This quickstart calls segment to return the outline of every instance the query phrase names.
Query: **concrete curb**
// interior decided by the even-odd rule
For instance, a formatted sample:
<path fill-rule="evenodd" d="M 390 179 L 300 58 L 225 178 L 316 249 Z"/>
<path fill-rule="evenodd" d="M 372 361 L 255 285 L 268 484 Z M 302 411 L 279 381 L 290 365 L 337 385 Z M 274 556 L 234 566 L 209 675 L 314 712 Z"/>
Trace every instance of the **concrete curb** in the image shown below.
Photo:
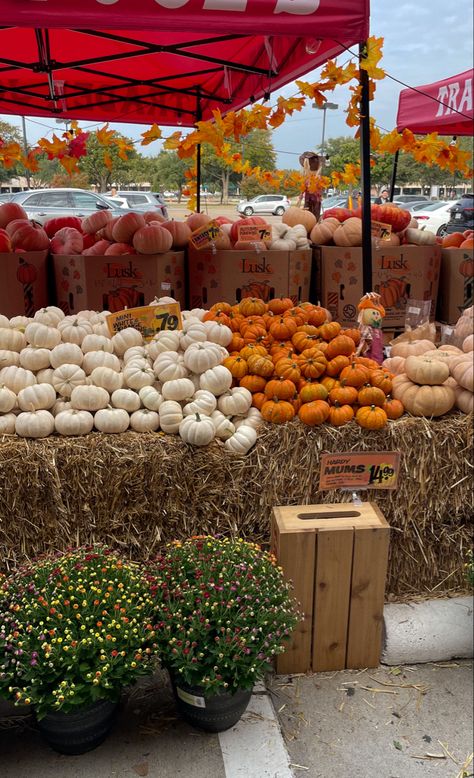
<path fill-rule="evenodd" d="M 473 654 L 473 636 L 474 632 L 473 609 L 473 596 L 446 599 L 437 599 L 405 604 L 387 604 L 384 609 L 384 643 L 381 662 L 388 665 L 413 664 L 437 661 L 446 661 L 456 658 L 471 658 Z"/>

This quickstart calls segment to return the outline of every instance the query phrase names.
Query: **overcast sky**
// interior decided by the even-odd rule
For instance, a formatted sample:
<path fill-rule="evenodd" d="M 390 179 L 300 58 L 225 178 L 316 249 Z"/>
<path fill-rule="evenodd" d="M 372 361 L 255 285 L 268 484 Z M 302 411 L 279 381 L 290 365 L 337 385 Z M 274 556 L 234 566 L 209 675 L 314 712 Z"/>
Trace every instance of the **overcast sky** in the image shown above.
<path fill-rule="evenodd" d="M 473 0 L 422 0 L 398 3 L 391 0 L 372 0 L 371 33 L 385 38 L 383 66 L 389 74 L 410 85 L 419 85 L 432 82 L 464 71 L 473 66 Z M 303 150 L 319 146 L 321 142 L 322 112 L 307 108 L 287 120 L 273 135 L 274 146 L 278 151 L 278 166 L 283 168 L 298 167 L 297 157 Z M 388 130 L 394 129 L 400 85 L 388 78 L 378 83 L 375 100 L 371 105 L 371 111 L 379 126 Z M 353 134 L 353 130 L 347 127 L 343 110 L 348 104 L 348 90 L 342 87 L 329 96 L 329 100 L 338 104 L 340 109 L 327 112 L 326 138 Z M 58 125 L 52 120 L 27 120 L 28 141 L 33 144 L 42 135 L 52 135 L 48 128 L 58 131 Z M 144 128 L 134 125 L 112 125 L 136 140 Z M 157 154 L 161 146 L 157 142 L 141 150 L 148 154 Z M 296 93 L 295 86 L 289 85 L 282 91 L 286 96 Z M 3 114 L 0 118 L 19 125 L 21 120 Z M 318 72 L 306 76 L 304 80 L 316 80 Z"/>

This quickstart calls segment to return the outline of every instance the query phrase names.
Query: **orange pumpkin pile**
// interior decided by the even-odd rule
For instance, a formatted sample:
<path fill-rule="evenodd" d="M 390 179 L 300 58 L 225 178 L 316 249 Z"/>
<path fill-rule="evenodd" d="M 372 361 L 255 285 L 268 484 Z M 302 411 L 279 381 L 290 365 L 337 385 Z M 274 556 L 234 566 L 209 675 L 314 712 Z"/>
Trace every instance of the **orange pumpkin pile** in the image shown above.
<path fill-rule="evenodd" d="M 204 320 L 216 320 L 231 328 L 233 335 L 228 349 L 230 353 L 223 363 L 232 374 L 234 385 L 246 387 L 253 394 L 253 405 L 260 410 L 265 420 L 274 423 L 290 421 L 297 415 L 305 425 L 314 426 L 327 422 L 340 427 L 354 419 L 362 428 L 379 429 L 385 426 L 388 420 L 400 418 L 404 411 L 403 404 L 391 398 L 392 374 L 383 369 L 373 360 L 355 355 L 361 332 L 356 329 L 343 330 L 338 322 L 331 321 L 327 309 L 307 302 L 295 306 L 290 298 L 278 298 L 266 303 L 258 298 L 245 298 L 235 306 L 224 302 L 215 304 L 204 316 Z"/>

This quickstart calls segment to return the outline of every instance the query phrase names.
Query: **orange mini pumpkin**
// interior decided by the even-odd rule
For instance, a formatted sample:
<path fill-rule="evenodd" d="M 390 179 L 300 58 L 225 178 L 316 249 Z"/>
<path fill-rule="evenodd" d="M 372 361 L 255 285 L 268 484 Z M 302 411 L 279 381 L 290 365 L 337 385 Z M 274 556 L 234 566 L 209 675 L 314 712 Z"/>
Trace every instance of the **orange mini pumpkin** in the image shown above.
<path fill-rule="evenodd" d="M 263 392 L 267 382 L 265 378 L 261 376 L 254 374 L 248 374 L 239 380 L 239 385 L 247 389 L 252 393 Z"/>
<path fill-rule="evenodd" d="M 283 341 L 292 338 L 297 329 L 298 325 L 294 319 L 282 317 L 276 317 L 275 320 L 270 323 L 269 328 L 269 333 L 277 340 Z"/>
<path fill-rule="evenodd" d="M 327 318 L 327 310 L 319 306 L 314 306 L 310 309 L 307 309 L 308 319 L 308 323 L 318 327 L 326 322 Z"/>
<path fill-rule="evenodd" d="M 326 341 L 330 341 L 338 336 L 341 330 L 341 326 L 338 322 L 332 321 L 334 322 L 327 322 L 319 327 L 320 336 Z"/>
<path fill-rule="evenodd" d="M 330 423 L 334 426 L 342 426 L 348 423 L 352 420 L 354 416 L 354 412 L 351 406 L 346 404 L 342 405 L 336 403 L 330 407 L 329 418 Z"/>
<path fill-rule="evenodd" d="M 245 321 L 245 317 L 243 317 L 240 313 L 236 313 L 232 310 L 227 314 L 228 316 L 231 330 L 234 332 L 240 332 L 240 328 L 241 324 Z"/>
<path fill-rule="evenodd" d="M 352 355 L 355 350 L 355 343 L 350 337 L 340 334 L 331 340 L 328 344 L 326 355 L 328 359 L 332 359 L 339 355 L 343 355 L 348 357 Z"/>
<path fill-rule="evenodd" d="M 268 399 L 266 395 L 262 392 L 257 392 L 252 395 L 252 406 L 257 408 L 260 411 L 263 405 Z"/>
<path fill-rule="evenodd" d="M 365 384 L 369 379 L 370 374 L 368 369 L 354 362 L 342 370 L 340 377 L 344 381 L 346 385 L 352 386 L 359 388 Z"/>
<path fill-rule="evenodd" d="M 328 391 L 321 383 L 313 381 L 308 381 L 305 385 L 300 388 L 299 395 L 302 403 L 307 403 L 312 402 L 316 400 L 326 400 L 328 396 Z"/>
<path fill-rule="evenodd" d="M 258 354 L 249 357 L 247 361 L 248 368 L 248 372 L 252 374 L 262 376 L 268 379 L 273 374 L 274 368 L 273 362 L 269 356 L 265 356 Z"/>
<path fill-rule="evenodd" d="M 340 334 L 351 338 L 354 342 L 356 346 L 360 343 L 361 335 L 361 334 L 360 330 L 353 328 L 352 329 L 348 329 L 342 330 Z"/>
<path fill-rule="evenodd" d="M 386 395 L 380 388 L 367 384 L 359 390 L 357 399 L 359 406 L 371 406 L 373 405 L 381 407 L 385 404 L 386 399 Z"/>
<path fill-rule="evenodd" d="M 211 306 L 210 311 L 215 313 L 219 311 L 221 311 L 226 314 L 228 315 L 231 311 L 232 310 L 232 306 L 227 302 L 218 302 Z"/>
<path fill-rule="evenodd" d="M 367 429 L 375 430 L 383 428 L 387 422 L 387 416 L 383 408 L 374 405 L 361 407 L 359 408 L 356 414 L 356 420 L 359 425 L 364 428 Z"/>
<path fill-rule="evenodd" d="M 298 364 L 302 375 L 306 378 L 318 378 L 324 374 L 328 364 L 324 354 L 318 351 L 311 353 L 313 350 L 303 352 L 298 359 Z"/>
<path fill-rule="evenodd" d="M 267 334 L 265 327 L 258 325 L 253 325 L 245 328 L 242 335 L 246 344 L 255 342 L 260 339 L 265 339 Z"/>
<path fill-rule="evenodd" d="M 350 365 L 350 361 L 348 357 L 343 355 L 340 355 L 335 357 L 329 361 L 326 368 L 326 372 L 328 376 L 335 377 L 339 375 L 344 368 Z M 329 352 L 326 349 L 324 356 L 327 357 Z"/>
<path fill-rule="evenodd" d="M 290 402 L 277 399 L 267 400 L 262 406 L 261 413 L 264 420 L 274 423 L 282 423 L 292 420 L 295 414 L 295 410 L 293 406 Z"/>
<path fill-rule="evenodd" d="M 245 345 L 245 341 L 243 337 L 238 332 L 234 332 L 228 348 L 229 352 L 235 351 L 239 351 L 239 352 L 243 349 Z"/>
<path fill-rule="evenodd" d="M 222 364 L 229 370 L 234 378 L 240 379 L 247 375 L 248 371 L 248 366 L 246 361 L 240 356 L 230 356 L 223 360 Z"/>
<path fill-rule="evenodd" d="M 333 377 L 325 376 L 321 379 L 321 384 L 326 388 L 329 393 L 334 387 L 339 385 L 339 380 L 338 382 L 336 378 Z"/>
<path fill-rule="evenodd" d="M 276 298 L 268 302 L 268 310 L 275 315 L 281 315 L 287 310 L 293 307 L 293 302 L 290 298 L 286 298 L 280 297 L 281 298 Z"/>
<path fill-rule="evenodd" d="M 258 326 L 266 330 L 266 324 L 264 318 L 261 316 L 254 315 L 256 316 L 243 317 L 240 326 L 240 331 L 243 336 L 247 328 L 255 326 Z"/>
<path fill-rule="evenodd" d="M 355 387 L 338 385 L 338 386 L 333 388 L 329 393 L 329 399 L 332 404 L 347 405 L 353 405 L 357 401 L 358 395 L 357 389 Z"/>
<path fill-rule="evenodd" d="M 279 377 L 268 381 L 264 391 L 267 398 L 270 399 L 274 397 L 285 400 L 292 400 L 295 394 L 296 390 L 295 384 L 290 380 L 283 377 Z"/>
<path fill-rule="evenodd" d="M 297 331 L 292 338 L 292 342 L 294 346 L 297 351 L 301 352 L 314 346 L 319 341 L 318 335 L 313 334 L 309 334 L 305 332 Z"/>
<path fill-rule="evenodd" d="M 299 380 L 301 376 L 301 372 L 299 366 L 297 362 L 290 359 L 284 359 L 279 359 L 275 366 L 275 372 L 277 376 L 281 376 L 290 380 L 295 383 Z"/>
<path fill-rule="evenodd" d="M 248 316 L 261 315 L 266 312 L 267 308 L 266 303 L 262 299 L 258 298 L 246 297 L 241 300 L 239 304 L 239 312 L 244 316 Z"/>
<path fill-rule="evenodd" d="M 319 425 L 325 422 L 329 416 L 330 412 L 330 407 L 328 403 L 323 400 L 316 400 L 314 401 L 303 404 L 299 410 L 298 415 L 300 420 L 305 424 L 309 426 L 314 426 Z"/>
<path fill-rule="evenodd" d="M 395 420 L 401 417 L 404 413 L 404 407 L 401 401 L 393 398 L 389 395 L 386 400 L 385 404 L 383 405 L 383 409 L 387 415 L 388 419 Z"/>
<path fill-rule="evenodd" d="M 247 343 L 240 351 L 240 356 L 247 360 L 251 356 L 256 354 L 265 355 L 268 353 L 265 347 L 259 344 L 253 343 Z"/>
<path fill-rule="evenodd" d="M 371 371 L 370 378 L 370 382 L 372 386 L 380 388 L 385 394 L 389 394 L 392 389 L 392 378 L 391 374 L 386 371 L 382 369 Z"/>
<path fill-rule="evenodd" d="M 225 314 L 222 310 L 218 310 L 214 311 L 210 310 L 203 316 L 203 321 L 216 321 L 226 325 L 226 326 L 230 327 L 230 320 L 226 313 Z"/>

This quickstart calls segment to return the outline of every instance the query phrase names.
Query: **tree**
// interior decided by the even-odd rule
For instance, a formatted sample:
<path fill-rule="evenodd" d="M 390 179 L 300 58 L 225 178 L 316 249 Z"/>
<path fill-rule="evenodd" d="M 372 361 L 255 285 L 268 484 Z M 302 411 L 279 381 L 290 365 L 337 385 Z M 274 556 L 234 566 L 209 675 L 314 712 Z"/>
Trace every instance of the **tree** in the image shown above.
<path fill-rule="evenodd" d="M 13 142 L 22 144 L 22 137 L 18 128 L 8 122 L 0 121 L 0 139 L 6 144 Z M 22 174 L 21 172 L 22 167 L 17 164 L 10 168 L 6 168 L 0 165 L 0 182 L 7 181 L 12 177 L 16 177 Z"/>
<path fill-rule="evenodd" d="M 216 153 L 212 146 L 204 143 L 202 158 L 202 178 L 204 185 L 215 187 L 219 186 L 221 194 L 221 203 L 228 200 L 230 186 L 236 187 L 240 184 L 247 197 L 247 183 L 250 191 L 255 187 L 255 180 L 248 184 L 248 179 L 234 172 Z M 273 147 L 271 131 L 265 130 L 254 130 L 238 143 L 234 141 L 230 142 L 231 153 L 241 153 L 243 161 L 248 161 L 252 167 L 259 166 L 265 171 L 276 170 L 276 154 Z M 260 188 L 259 192 L 264 192 L 266 188 Z"/>
<path fill-rule="evenodd" d="M 87 156 L 81 158 L 79 163 L 80 171 L 86 173 L 90 185 L 95 185 L 100 192 L 105 192 L 111 183 L 115 183 L 120 186 L 124 178 L 128 183 L 128 171 L 138 156 L 135 149 L 127 152 L 128 158 L 126 161 L 120 158 L 118 149 L 114 143 L 105 148 L 99 144 L 96 134 L 91 134 L 87 141 Z M 104 156 L 107 151 L 111 161 L 110 168 L 104 163 Z M 116 133 L 117 136 L 131 143 L 131 141 L 124 136 Z"/>
<path fill-rule="evenodd" d="M 184 160 L 179 158 L 176 152 L 163 150 L 157 157 L 153 159 L 153 166 L 156 174 L 152 180 L 152 185 L 155 190 L 162 190 L 167 189 L 178 192 L 178 202 L 181 202 L 182 192 L 186 185 L 185 171 L 190 168 L 190 160 Z"/>

